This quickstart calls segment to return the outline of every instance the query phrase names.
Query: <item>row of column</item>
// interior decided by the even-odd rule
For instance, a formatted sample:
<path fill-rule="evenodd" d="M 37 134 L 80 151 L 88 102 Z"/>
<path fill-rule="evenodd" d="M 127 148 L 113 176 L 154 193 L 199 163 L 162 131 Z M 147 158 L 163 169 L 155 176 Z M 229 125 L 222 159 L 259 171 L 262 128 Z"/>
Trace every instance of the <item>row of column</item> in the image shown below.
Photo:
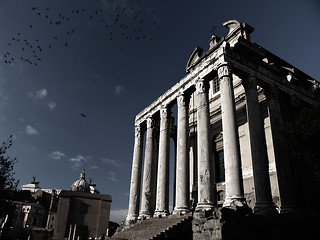
<path fill-rule="evenodd" d="M 169 128 L 170 110 L 164 106 L 160 111 L 160 124 L 159 147 L 157 179 L 157 191 L 155 196 L 153 176 L 152 172 L 157 161 L 153 161 L 154 144 L 153 121 L 151 115 L 147 120 L 144 167 L 140 214 L 139 208 L 141 177 L 143 134 L 139 125 L 135 127 L 135 139 L 129 205 L 127 221 L 135 221 L 138 217 L 142 218 L 169 214 Z M 235 208 L 246 205 L 243 187 L 240 152 L 238 130 L 237 126 L 232 74 L 227 62 L 218 67 L 218 76 L 220 80 L 220 91 L 225 169 L 225 198 L 224 207 Z M 260 113 L 257 89 L 257 80 L 251 76 L 243 81 L 247 102 L 247 112 L 254 178 L 256 201 L 255 212 L 275 211 L 275 207 L 272 201 L 268 167 L 268 161 L 263 122 Z M 206 84 L 202 78 L 196 82 L 197 110 L 197 154 L 198 176 L 198 199 L 196 211 L 213 209 L 216 203 L 215 199 L 214 164 L 211 148 L 209 103 Z M 189 191 L 188 128 L 189 120 L 186 97 L 182 91 L 177 98 L 177 144 L 175 206 L 174 213 L 185 213 L 189 211 Z M 153 213 L 155 198 L 156 196 L 156 207 Z"/>

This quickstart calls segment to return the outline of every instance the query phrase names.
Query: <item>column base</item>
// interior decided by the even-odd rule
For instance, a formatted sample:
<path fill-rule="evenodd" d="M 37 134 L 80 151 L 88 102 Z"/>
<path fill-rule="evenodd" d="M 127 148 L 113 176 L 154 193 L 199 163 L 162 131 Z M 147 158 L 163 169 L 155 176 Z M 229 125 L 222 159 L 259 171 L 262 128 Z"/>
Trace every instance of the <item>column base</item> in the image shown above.
<path fill-rule="evenodd" d="M 169 215 L 169 211 L 165 210 L 156 210 L 153 216 L 155 217 L 159 217 L 159 218 L 168 216 Z"/>
<path fill-rule="evenodd" d="M 210 211 L 214 209 L 215 207 L 216 206 L 212 203 L 204 202 L 198 202 L 196 207 L 195 211 Z"/>
<path fill-rule="evenodd" d="M 226 197 L 222 207 L 225 208 L 227 208 L 236 210 L 237 208 L 248 207 L 246 201 L 246 199 L 244 198 L 240 198 Z"/>
<path fill-rule="evenodd" d="M 188 207 L 176 207 L 173 212 L 172 214 L 176 214 L 183 215 L 189 213 L 190 211 Z"/>
<path fill-rule="evenodd" d="M 153 216 L 148 212 L 143 212 L 139 214 L 138 219 L 139 220 L 143 220 L 148 219 Z"/>
<path fill-rule="evenodd" d="M 296 207 L 295 205 L 284 205 L 286 206 L 281 206 L 280 209 L 280 214 L 295 214 L 299 213 L 299 212 Z"/>
<path fill-rule="evenodd" d="M 127 217 L 124 223 L 124 225 L 127 225 L 125 226 L 130 225 L 136 223 L 138 219 L 138 215 L 129 215 L 131 214 L 127 215 Z"/>
<path fill-rule="evenodd" d="M 217 209 L 218 209 L 214 204 L 206 203 L 198 203 L 195 210 L 193 215 L 194 219 L 203 219 L 201 220 L 207 219 L 211 219 L 216 217 L 217 215 Z"/>
<path fill-rule="evenodd" d="M 264 203 L 256 203 L 253 210 L 254 214 L 261 215 L 273 215 L 278 213 L 278 212 L 273 202 L 266 202 Z"/>

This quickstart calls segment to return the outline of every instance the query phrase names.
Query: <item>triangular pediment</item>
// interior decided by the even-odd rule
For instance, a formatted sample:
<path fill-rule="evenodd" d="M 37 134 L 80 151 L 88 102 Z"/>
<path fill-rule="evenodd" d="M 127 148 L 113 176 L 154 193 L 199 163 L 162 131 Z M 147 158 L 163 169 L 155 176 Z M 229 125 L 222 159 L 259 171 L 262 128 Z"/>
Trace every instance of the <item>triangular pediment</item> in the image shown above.
<path fill-rule="evenodd" d="M 189 72 L 190 70 L 190 69 L 195 62 L 200 58 L 203 51 L 203 49 L 199 47 L 195 47 L 195 48 L 191 54 L 188 60 L 186 67 L 186 71 Z"/>

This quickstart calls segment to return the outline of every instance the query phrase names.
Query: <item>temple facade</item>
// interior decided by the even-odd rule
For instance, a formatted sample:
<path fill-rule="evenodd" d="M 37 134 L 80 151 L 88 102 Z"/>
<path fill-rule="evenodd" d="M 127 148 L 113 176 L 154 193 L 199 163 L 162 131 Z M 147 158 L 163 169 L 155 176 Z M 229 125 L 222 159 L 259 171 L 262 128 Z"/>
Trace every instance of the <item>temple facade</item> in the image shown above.
<path fill-rule="evenodd" d="M 288 148 L 280 128 L 295 115 L 295 108 L 316 103 L 313 93 L 319 86 L 318 82 L 309 76 L 250 40 L 250 35 L 254 29 L 246 23 L 231 20 L 222 24 L 230 30 L 226 37 L 212 36 L 209 42 L 209 49 L 205 52 L 197 46 L 188 59 L 186 67 L 187 75 L 137 115 L 135 119 L 135 134 L 128 213 L 125 223 L 130 224 L 138 220 L 156 216 L 161 217 L 171 214 L 185 214 L 191 211 L 196 212 L 212 211 L 217 207 L 232 209 L 248 207 L 256 214 L 265 215 L 277 213 L 289 213 L 297 210 L 299 185 L 296 180 L 295 170 L 297 166 L 290 159 Z M 174 151 L 174 184 L 170 187 L 169 182 L 170 151 Z M 169 187 L 174 189 L 173 212 L 169 212 Z M 170 138 L 174 140 L 175 149 L 170 149 Z"/>

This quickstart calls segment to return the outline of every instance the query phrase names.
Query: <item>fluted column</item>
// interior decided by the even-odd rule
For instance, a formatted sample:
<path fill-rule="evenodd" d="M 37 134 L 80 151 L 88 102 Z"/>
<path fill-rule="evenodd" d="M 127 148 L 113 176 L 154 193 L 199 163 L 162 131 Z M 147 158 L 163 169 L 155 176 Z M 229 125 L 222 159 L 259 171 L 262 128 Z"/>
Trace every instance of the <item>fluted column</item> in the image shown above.
<path fill-rule="evenodd" d="M 282 113 L 280 103 L 279 95 L 279 91 L 276 86 L 271 86 L 264 89 L 268 105 L 268 113 L 269 113 L 273 144 L 275 160 L 276 165 L 280 197 L 281 205 L 280 209 L 280 213 L 288 213 L 297 211 L 297 205 L 295 193 L 295 186 L 294 181 L 293 172 L 286 140 L 280 130 L 284 123 L 283 122 Z"/>
<path fill-rule="evenodd" d="M 177 99 L 177 105 L 178 109 L 177 116 L 177 150 L 176 173 L 176 187 L 175 191 L 176 195 L 174 214 L 179 213 L 187 213 L 189 210 L 189 162 L 188 153 L 189 155 L 188 146 L 188 115 L 187 106 L 184 95 L 180 94 Z"/>
<path fill-rule="evenodd" d="M 157 184 L 156 205 L 155 216 L 167 216 L 169 213 L 169 152 L 170 144 L 169 139 L 170 141 L 169 134 L 169 122 L 170 116 L 169 111 L 166 106 L 160 109 L 160 128 L 159 147 L 158 170 Z"/>
<path fill-rule="evenodd" d="M 135 129 L 135 139 L 134 148 L 133 159 L 132 168 L 131 179 L 130 190 L 129 203 L 128 214 L 126 220 L 128 224 L 135 221 L 138 217 L 139 213 L 140 193 L 141 183 L 141 175 L 142 161 L 143 139 L 143 134 L 141 130 L 141 126 L 136 124 Z"/>
<path fill-rule="evenodd" d="M 266 143 L 263 120 L 261 116 L 257 90 L 257 80 L 254 76 L 250 76 L 242 82 L 245 88 L 247 116 L 249 131 L 251 151 L 253 173 L 255 193 L 255 201 L 254 212 L 257 214 L 269 214 L 276 213 L 275 205 L 272 201 L 271 187 L 270 183 L 268 159 Z"/>
<path fill-rule="evenodd" d="M 240 207 L 245 205 L 244 193 L 243 187 L 240 152 L 238 130 L 236 122 L 236 115 L 234 94 L 232 76 L 229 66 L 226 63 L 219 66 L 218 71 L 218 76 L 220 80 L 220 91 L 221 105 L 222 119 L 223 141 L 224 150 L 225 172 L 225 180 L 226 192 L 225 201 L 222 207 L 227 207 L 235 209 L 236 207 Z"/>
<path fill-rule="evenodd" d="M 144 165 L 143 178 L 142 194 L 141 201 L 141 208 L 139 218 L 143 218 L 152 216 L 153 215 L 152 211 L 154 202 L 152 202 L 153 196 L 153 190 L 152 186 L 153 180 L 152 171 L 154 167 L 153 164 L 154 163 L 153 158 L 153 150 L 154 152 L 153 145 L 154 147 L 153 138 L 153 133 L 154 125 L 152 117 L 147 118 L 147 132 L 146 136 L 145 153 Z"/>
<path fill-rule="evenodd" d="M 213 173 L 214 165 L 212 159 L 210 139 L 211 130 L 210 125 L 209 103 L 205 85 L 203 79 L 199 79 L 196 84 L 197 106 L 197 150 L 198 172 L 198 202 L 196 207 L 196 211 L 203 210 L 212 210 L 215 204 L 214 199 L 214 171 Z"/>

